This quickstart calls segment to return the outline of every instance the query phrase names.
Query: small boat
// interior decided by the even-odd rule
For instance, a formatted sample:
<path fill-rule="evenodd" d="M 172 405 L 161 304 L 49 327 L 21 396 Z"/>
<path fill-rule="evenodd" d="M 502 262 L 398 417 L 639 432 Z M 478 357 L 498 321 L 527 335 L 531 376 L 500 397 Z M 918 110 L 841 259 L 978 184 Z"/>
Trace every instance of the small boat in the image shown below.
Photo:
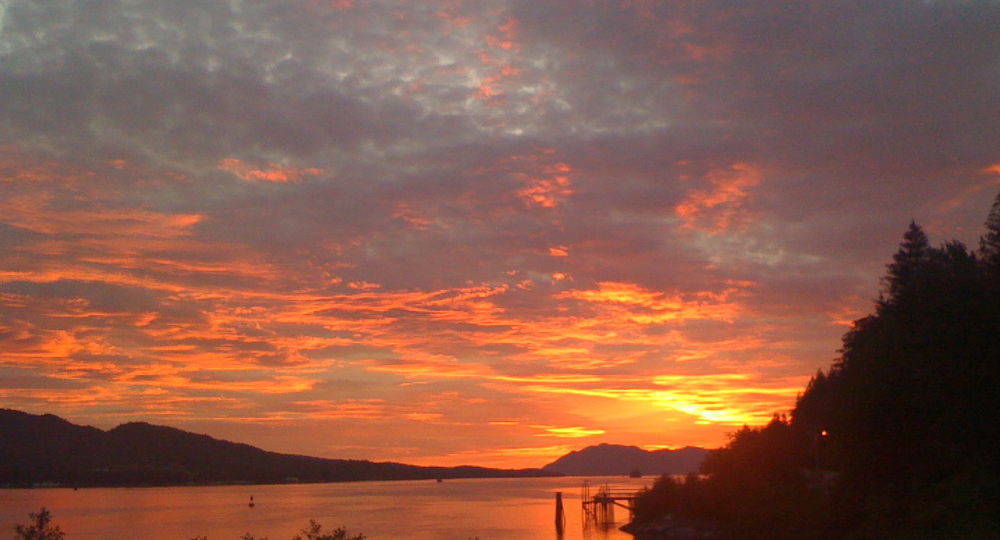
<path fill-rule="evenodd" d="M 632 478 L 642 478 L 642 474 L 640 470 L 639 469 L 635 469 L 630 472 L 629 477 Z"/>

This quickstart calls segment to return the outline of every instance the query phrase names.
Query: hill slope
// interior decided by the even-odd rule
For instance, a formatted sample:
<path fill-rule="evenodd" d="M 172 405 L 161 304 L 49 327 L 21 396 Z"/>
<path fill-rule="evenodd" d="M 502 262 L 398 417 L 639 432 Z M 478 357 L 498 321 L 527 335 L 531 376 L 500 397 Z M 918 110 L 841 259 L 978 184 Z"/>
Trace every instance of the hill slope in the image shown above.
<path fill-rule="evenodd" d="M 632 446 L 601 444 L 570 453 L 543 467 L 542 471 L 572 475 L 626 475 L 635 470 L 645 474 L 685 474 L 697 472 L 702 461 L 708 451 L 698 447 L 687 447 L 676 450 L 666 450 L 648 451 Z"/>
<path fill-rule="evenodd" d="M 78 485 L 155 485 L 199 483 L 278 483 L 293 479 L 303 482 L 316 482 L 481 477 L 545 476 L 553 474 L 536 469 L 506 470 L 467 466 L 459 467 L 427 467 L 356 460 L 329 459 L 269 452 L 249 445 L 226 441 L 173 428 L 140 422 L 124 424 L 108 431 L 73 424 L 53 415 L 36 415 L 0 408 L 0 485 L 28 485 L 44 482 Z"/>

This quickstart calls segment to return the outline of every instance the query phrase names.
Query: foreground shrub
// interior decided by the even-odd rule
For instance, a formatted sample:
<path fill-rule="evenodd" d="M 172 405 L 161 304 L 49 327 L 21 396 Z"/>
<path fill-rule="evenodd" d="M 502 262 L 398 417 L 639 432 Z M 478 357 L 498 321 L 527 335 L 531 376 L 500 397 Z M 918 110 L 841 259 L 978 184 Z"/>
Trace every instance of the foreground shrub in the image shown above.
<path fill-rule="evenodd" d="M 31 523 L 27 525 L 16 525 L 15 530 L 15 540 L 63 540 L 65 535 L 58 526 L 50 526 L 51 513 L 44 507 L 37 513 L 29 513 Z M 307 528 L 301 530 L 299 534 L 295 536 L 290 540 L 366 540 L 365 535 L 360 533 L 352 535 L 346 529 L 339 527 L 329 532 L 322 531 L 322 525 L 311 519 Z M 239 540 L 268 540 L 267 537 L 257 538 L 250 533 L 246 533 Z M 198 536 L 191 540 L 207 540 L 207 536 Z"/>
<path fill-rule="evenodd" d="M 292 540 L 366 540 L 365 535 L 360 533 L 352 535 L 345 529 L 340 527 L 330 532 L 323 532 L 321 524 L 311 519 L 308 527 L 301 530 L 299 534 L 292 538 Z M 267 537 L 257 538 L 249 533 L 245 533 L 240 540 L 268 540 Z"/>
<path fill-rule="evenodd" d="M 15 540 L 63 540 L 64 534 L 58 526 L 50 526 L 51 514 L 44 506 L 38 513 L 29 513 L 29 517 L 32 522 L 28 525 L 17 525 L 15 528 Z"/>

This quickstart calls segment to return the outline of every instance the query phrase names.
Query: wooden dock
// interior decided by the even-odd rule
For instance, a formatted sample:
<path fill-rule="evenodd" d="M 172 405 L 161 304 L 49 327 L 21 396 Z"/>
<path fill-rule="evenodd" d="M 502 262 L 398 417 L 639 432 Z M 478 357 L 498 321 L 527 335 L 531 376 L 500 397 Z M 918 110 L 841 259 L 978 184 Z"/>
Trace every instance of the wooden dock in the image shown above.
<path fill-rule="evenodd" d="M 592 493 L 589 483 L 585 482 L 582 488 L 581 495 L 582 506 L 585 523 L 592 523 L 603 526 L 615 524 L 615 506 L 619 507 L 628 511 L 630 521 L 634 516 L 634 503 L 641 492 L 633 489 L 612 489 L 606 484 L 600 487 Z"/>

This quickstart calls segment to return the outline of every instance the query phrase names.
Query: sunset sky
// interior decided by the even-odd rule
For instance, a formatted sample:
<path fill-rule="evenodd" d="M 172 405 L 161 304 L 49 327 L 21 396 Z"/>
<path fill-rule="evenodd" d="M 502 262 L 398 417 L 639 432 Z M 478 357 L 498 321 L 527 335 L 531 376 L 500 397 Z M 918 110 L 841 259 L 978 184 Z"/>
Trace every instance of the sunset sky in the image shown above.
<path fill-rule="evenodd" d="M 657 447 L 720 446 L 730 431 L 789 409 L 811 375 L 835 359 L 843 331 L 871 309 L 884 268 L 912 217 L 924 226 L 934 244 L 955 238 L 974 246 L 1000 182 L 1000 4 L 991 1 L 741 2 L 622 0 L 356 0 L 40 1 L 0 0 L 0 405 L 105 428 L 141 419 L 285 452 L 439 465 L 539 466 L 570 450 L 601 442 Z"/>

